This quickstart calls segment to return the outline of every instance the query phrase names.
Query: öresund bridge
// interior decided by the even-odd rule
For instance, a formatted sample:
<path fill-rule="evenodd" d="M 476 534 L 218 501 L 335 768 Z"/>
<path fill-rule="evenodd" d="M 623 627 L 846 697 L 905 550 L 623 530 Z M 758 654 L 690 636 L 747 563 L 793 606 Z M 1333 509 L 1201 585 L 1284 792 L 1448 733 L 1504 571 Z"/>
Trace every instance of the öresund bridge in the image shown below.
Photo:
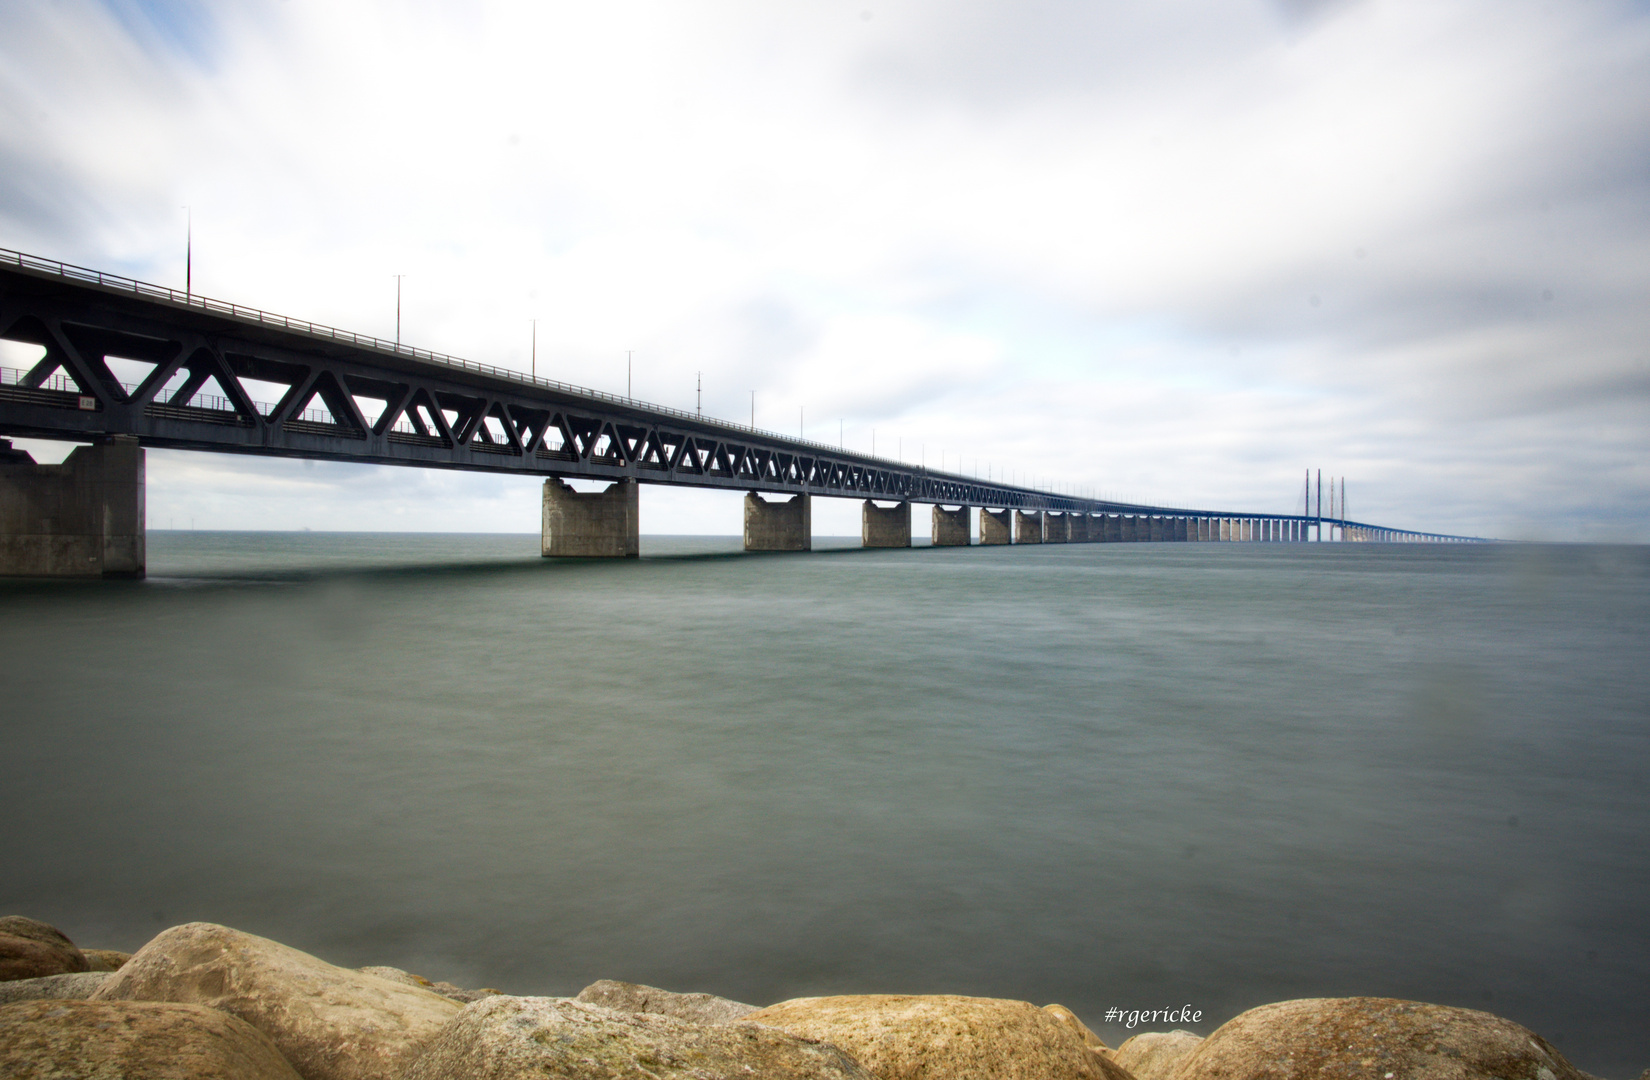
<path fill-rule="evenodd" d="M 0 368 L 0 435 L 82 442 L 61 465 L 41 465 L 0 438 L 0 575 L 141 577 L 145 571 L 145 446 L 543 476 L 542 551 L 546 556 L 633 557 L 639 552 L 639 488 L 643 483 L 744 490 L 744 545 L 750 551 L 803 551 L 810 548 L 812 496 L 863 499 L 863 543 L 868 547 L 910 547 L 912 504 L 931 505 L 933 545 L 968 545 L 977 510 L 979 543 L 1284 541 L 1471 542 L 1474 538 L 1396 529 L 1341 518 L 1154 506 L 1084 498 L 919 467 L 403 345 L 0 248 L 0 338 L 44 347 L 41 359 L 28 369 Z M 568 479 L 609 481 L 605 491 L 577 493 Z M 118 379 L 110 361 L 143 373 L 135 383 Z"/>

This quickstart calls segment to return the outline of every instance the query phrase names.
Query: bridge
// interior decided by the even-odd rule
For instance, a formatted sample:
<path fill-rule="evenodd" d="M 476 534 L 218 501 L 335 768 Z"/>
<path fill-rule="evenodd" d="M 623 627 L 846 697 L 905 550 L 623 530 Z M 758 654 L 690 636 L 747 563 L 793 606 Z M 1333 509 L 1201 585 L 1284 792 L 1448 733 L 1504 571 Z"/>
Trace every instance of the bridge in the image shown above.
<path fill-rule="evenodd" d="M 912 504 L 930 504 L 934 545 L 969 545 L 972 510 L 977 510 L 979 543 L 1300 541 L 1466 542 L 1478 539 L 1397 529 L 1337 518 L 1154 506 L 1084 498 L 897 462 L 221 301 L 129 278 L 0 248 L 0 339 L 40 346 L 44 353 L 30 368 L 0 368 L 0 435 L 82 442 L 61 465 L 41 465 L 0 439 L 0 575 L 142 576 L 145 570 L 143 447 L 157 447 L 543 476 L 542 551 L 547 556 L 636 556 L 640 485 L 667 484 L 746 491 L 744 544 L 752 552 L 809 549 L 812 496 L 863 499 L 863 543 L 869 547 L 910 547 Z M 608 481 L 605 491 L 577 493 L 566 480 Z"/>

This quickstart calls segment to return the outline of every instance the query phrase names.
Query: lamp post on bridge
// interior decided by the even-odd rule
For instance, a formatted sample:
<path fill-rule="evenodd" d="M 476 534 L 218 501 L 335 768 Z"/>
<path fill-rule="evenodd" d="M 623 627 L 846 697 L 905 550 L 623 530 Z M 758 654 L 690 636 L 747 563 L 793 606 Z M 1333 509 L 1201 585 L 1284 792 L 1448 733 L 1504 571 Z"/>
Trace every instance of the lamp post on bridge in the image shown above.
<path fill-rule="evenodd" d="M 401 339 L 402 305 L 402 282 L 404 274 L 393 275 L 397 282 L 396 317 L 396 331 L 395 342 L 398 347 Z"/>

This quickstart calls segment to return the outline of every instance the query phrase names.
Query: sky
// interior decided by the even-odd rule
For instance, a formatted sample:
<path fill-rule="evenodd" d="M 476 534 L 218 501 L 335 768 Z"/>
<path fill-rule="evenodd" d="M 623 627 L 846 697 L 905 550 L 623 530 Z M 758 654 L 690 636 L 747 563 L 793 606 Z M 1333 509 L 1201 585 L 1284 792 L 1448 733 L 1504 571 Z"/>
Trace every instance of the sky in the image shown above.
<path fill-rule="evenodd" d="M 623 392 L 628 354 L 637 398 L 691 409 L 699 379 L 706 413 L 893 457 L 1134 501 L 1268 513 L 1300 512 L 1306 469 L 1346 479 L 1350 516 L 1390 526 L 1505 538 L 1646 541 L 1650 525 L 1650 5 L 1609 0 L 1004 0 L 476 2 L 64 0 L 0 5 L 0 246 L 167 284 L 182 284 L 188 231 L 196 292 L 366 333 L 393 336 L 400 278 L 403 341 L 491 364 L 538 373 Z M 150 450 L 150 528 L 537 531 L 538 482 L 522 478 Z M 738 533 L 738 495 L 645 487 L 643 533 Z M 858 534 L 858 503 L 815 499 L 815 532 Z M 0 365 L 21 368 L 37 349 L 0 342 Z M 42 461 L 67 448 L 30 441 Z"/>

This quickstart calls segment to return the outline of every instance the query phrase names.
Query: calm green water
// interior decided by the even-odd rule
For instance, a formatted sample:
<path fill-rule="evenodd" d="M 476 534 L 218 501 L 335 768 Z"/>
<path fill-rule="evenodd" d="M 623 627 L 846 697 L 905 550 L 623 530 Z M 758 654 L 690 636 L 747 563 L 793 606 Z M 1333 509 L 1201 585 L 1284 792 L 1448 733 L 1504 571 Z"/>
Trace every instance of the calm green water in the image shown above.
<path fill-rule="evenodd" d="M 744 556 L 733 539 L 646 539 L 640 563 L 546 562 L 530 536 L 151 533 L 151 580 L 134 584 L 0 583 L 3 672 L 0 910 L 49 919 L 85 945 L 133 949 L 164 926 L 201 918 L 264 934 L 346 965 L 393 964 L 433 977 L 521 993 L 569 993 L 603 976 L 763 1003 L 803 994 L 876 991 L 988 994 L 1068 1004 L 1113 1044 L 1129 1033 L 1101 1021 L 1106 1008 L 1201 1008 L 1203 1033 L 1250 1005 L 1298 996 L 1378 994 L 1484 1008 L 1534 1027 L 1590 1072 L 1629 1078 L 1650 1063 L 1650 552 L 1647 548 L 1115 545 Z"/>

